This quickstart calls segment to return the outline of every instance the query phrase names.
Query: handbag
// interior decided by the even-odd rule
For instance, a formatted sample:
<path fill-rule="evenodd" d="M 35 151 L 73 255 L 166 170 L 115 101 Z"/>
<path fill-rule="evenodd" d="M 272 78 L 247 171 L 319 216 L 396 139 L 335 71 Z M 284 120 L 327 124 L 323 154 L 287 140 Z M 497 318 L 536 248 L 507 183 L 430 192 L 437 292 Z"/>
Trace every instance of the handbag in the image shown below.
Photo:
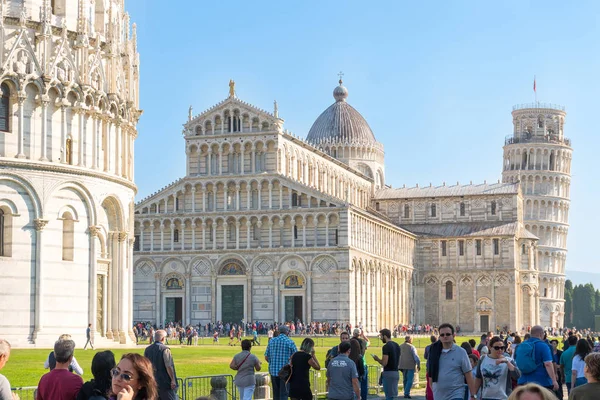
<path fill-rule="evenodd" d="M 286 364 L 280 369 L 278 373 L 278 377 L 287 384 L 291 377 L 293 372 L 291 364 Z"/>
<path fill-rule="evenodd" d="M 288 363 L 281 368 L 278 373 L 278 377 L 282 380 L 287 384 L 291 378 L 293 371 L 292 364 L 292 360 L 293 356 L 297 353 L 293 353 L 290 357 Z"/>

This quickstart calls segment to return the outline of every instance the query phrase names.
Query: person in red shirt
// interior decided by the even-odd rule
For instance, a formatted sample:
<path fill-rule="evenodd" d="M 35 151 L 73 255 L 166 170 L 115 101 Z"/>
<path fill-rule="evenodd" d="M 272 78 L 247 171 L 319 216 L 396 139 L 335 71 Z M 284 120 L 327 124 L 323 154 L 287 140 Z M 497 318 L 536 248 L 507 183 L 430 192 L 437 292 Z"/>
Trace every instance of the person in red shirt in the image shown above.
<path fill-rule="evenodd" d="M 479 359 L 481 358 L 481 354 L 480 353 L 476 348 L 477 347 L 476 344 L 477 344 L 475 340 L 476 339 L 469 339 L 469 341 L 468 341 L 472 348 L 472 354 L 473 354 Z"/>
<path fill-rule="evenodd" d="M 83 385 L 83 381 L 81 377 L 69 371 L 69 366 L 72 360 L 75 347 L 74 340 L 66 339 L 57 341 L 54 346 L 54 352 L 56 360 L 56 367 L 51 371 L 42 376 L 38 385 L 36 400 L 75 400 L 79 391 Z"/>

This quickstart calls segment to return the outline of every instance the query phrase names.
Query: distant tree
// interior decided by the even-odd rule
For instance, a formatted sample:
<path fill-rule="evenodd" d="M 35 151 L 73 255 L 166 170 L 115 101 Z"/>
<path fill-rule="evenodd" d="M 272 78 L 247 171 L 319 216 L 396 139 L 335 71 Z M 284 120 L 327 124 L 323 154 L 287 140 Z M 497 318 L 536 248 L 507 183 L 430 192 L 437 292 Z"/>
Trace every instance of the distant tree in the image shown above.
<path fill-rule="evenodd" d="M 596 309 L 596 291 L 591 283 L 584 285 L 578 285 L 574 287 L 572 300 L 573 314 L 573 325 L 580 329 L 589 328 L 594 326 L 594 317 Z"/>
<path fill-rule="evenodd" d="M 565 285 L 565 290 L 564 292 L 565 296 L 564 319 L 564 327 L 571 327 L 574 325 L 573 322 L 573 285 L 571 280 L 566 280 Z"/>

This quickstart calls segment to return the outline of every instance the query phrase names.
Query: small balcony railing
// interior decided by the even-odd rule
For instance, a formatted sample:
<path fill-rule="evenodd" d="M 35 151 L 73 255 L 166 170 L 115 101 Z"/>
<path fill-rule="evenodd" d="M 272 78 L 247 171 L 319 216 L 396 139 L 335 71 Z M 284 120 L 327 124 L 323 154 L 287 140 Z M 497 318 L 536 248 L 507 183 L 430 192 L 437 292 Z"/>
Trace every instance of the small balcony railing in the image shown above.
<path fill-rule="evenodd" d="M 565 145 L 571 147 L 571 140 L 567 138 L 561 137 L 557 135 L 546 135 L 542 136 L 524 135 L 512 136 L 514 135 L 510 135 L 505 138 L 505 145 L 515 144 L 522 143 L 544 143 Z"/>

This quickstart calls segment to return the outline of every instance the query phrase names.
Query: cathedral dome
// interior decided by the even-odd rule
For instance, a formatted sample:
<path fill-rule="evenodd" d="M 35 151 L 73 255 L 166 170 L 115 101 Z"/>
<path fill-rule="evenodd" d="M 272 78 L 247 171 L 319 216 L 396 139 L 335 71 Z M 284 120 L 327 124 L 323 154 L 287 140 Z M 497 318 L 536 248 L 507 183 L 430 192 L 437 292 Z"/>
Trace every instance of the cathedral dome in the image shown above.
<path fill-rule="evenodd" d="M 316 119 L 309 132 L 306 140 L 311 143 L 316 144 L 326 141 L 331 142 L 340 142 L 366 144 L 377 144 L 374 134 L 365 119 L 359 112 L 346 102 L 348 95 L 348 90 L 343 85 L 340 79 L 339 84 L 332 92 L 336 102 L 329 107 Z"/>

